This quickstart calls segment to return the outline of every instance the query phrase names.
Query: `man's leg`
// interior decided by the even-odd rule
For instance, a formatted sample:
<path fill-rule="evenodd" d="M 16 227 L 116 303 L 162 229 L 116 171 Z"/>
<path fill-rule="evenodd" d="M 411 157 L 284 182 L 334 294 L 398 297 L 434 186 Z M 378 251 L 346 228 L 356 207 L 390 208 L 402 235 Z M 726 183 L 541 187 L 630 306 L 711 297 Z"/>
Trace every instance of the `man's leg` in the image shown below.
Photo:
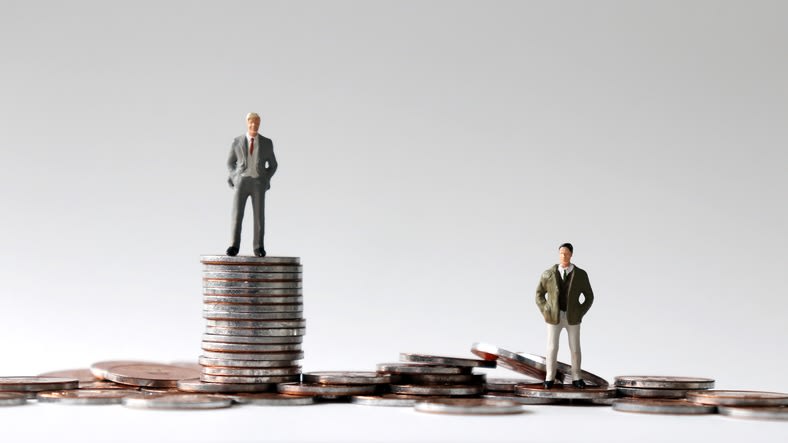
<path fill-rule="evenodd" d="M 232 242 L 227 251 L 228 255 L 237 255 L 240 246 L 242 225 L 245 209 L 245 205 L 249 195 L 247 187 L 248 183 L 248 179 L 241 177 L 234 190 L 233 204 L 231 216 L 232 222 Z"/>
<path fill-rule="evenodd" d="M 568 325 L 567 330 L 572 363 L 572 381 L 582 380 L 581 371 L 581 357 L 580 334 L 580 323 L 575 325 Z"/>
<path fill-rule="evenodd" d="M 546 386 L 555 380 L 556 370 L 556 365 L 559 343 L 560 333 L 563 326 L 559 323 L 558 325 L 554 325 L 547 323 L 547 345 L 546 368 L 546 376 L 545 378 Z"/>
<path fill-rule="evenodd" d="M 266 256 L 264 245 L 265 217 L 265 189 L 257 184 L 252 194 L 252 200 L 254 219 L 254 251 L 257 256 Z"/>

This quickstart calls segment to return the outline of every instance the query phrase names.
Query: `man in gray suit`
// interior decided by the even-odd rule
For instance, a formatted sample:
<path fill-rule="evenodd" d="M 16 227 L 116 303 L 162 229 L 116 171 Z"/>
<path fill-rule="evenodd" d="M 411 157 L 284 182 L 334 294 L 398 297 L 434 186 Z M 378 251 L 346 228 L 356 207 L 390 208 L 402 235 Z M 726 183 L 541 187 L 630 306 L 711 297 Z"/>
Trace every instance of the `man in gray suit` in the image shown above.
<path fill-rule="evenodd" d="M 247 124 L 247 133 L 235 138 L 232 144 L 228 161 L 229 176 L 228 180 L 230 187 L 234 189 L 234 196 L 232 214 L 233 221 L 232 232 L 232 243 L 226 252 L 228 256 L 236 256 L 239 251 L 242 223 L 247 199 L 251 197 L 252 201 L 254 220 L 254 254 L 259 257 L 265 256 L 264 242 L 265 214 L 264 209 L 265 193 L 270 187 L 270 181 L 276 170 L 278 165 L 274 154 L 272 141 L 258 133 L 261 120 L 259 115 L 255 113 L 249 113 L 246 118 Z"/>

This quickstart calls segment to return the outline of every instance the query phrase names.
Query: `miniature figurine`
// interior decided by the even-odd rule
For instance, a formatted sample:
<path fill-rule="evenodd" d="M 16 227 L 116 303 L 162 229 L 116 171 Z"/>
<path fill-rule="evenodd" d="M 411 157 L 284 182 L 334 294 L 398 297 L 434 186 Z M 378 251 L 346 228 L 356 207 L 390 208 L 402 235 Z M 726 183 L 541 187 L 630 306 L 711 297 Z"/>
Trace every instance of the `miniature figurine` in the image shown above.
<path fill-rule="evenodd" d="M 228 161 L 229 176 L 228 181 L 230 187 L 234 189 L 234 196 L 232 214 L 232 243 L 225 253 L 229 256 L 236 256 L 239 252 L 242 224 L 247 199 L 251 196 L 254 218 L 254 254 L 259 257 L 265 256 L 266 252 L 264 247 L 265 213 L 264 207 L 266 191 L 270 188 L 270 181 L 277 169 L 278 165 L 274 154 L 272 141 L 258 133 L 261 119 L 257 113 L 250 113 L 246 116 L 247 128 L 247 133 L 238 137 L 233 140 Z"/>
<path fill-rule="evenodd" d="M 542 313 L 547 324 L 547 351 L 546 374 L 544 385 L 546 389 L 553 388 L 556 371 L 556 365 L 560 333 L 563 328 L 567 330 L 572 363 L 572 386 L 583 389 L 586 385 L 581 376 L 580 324 L 583 317 L 588 311 L 593 303 L 594 297 L 587 273 L 572 263 L 573 247 L 571 243 L 564 243 L 559 248 L 559 263 L 546 270 L 541 276 L 536 292 L 536 303 Z M 579 301 L 582 294 L 585 301 Z"/>

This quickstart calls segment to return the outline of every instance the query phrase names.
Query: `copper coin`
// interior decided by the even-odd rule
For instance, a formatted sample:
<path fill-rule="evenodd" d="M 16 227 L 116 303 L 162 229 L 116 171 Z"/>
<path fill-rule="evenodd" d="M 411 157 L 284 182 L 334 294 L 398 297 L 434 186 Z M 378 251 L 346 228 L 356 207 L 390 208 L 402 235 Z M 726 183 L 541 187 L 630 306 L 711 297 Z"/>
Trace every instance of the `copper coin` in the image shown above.
<path fill-rule="evenodd" d="M 23 405 L 27 403 L 27 397 L 26 393 L 8 392 L 0 392 L 0 407 L 5 406 L 14 406 Z"/>
<path fill-rule="evenodd" d="M 709 405 L 726 406 L 788 406 L 788 394 L 782 393 L 754 391 L 722 390 L 711 390 L 709 391 L 691 391 L 687 393 L 687 400 L 695 402 Z"/>
<path fill-rule="evenodd" d="M 162 395 L 144 395 L 128 396 L 123 399 L 123 405 L 129 407 L 147 409 L 213 409 L 230 407 L 233 402 L 230 398 L 223 396 L 196 394 L 164 394 Z"/>
<path fill-rule="evenodd" d="M 38 402 L 53 402 L 72 405 L 95 405 L 120 404 L 123 398 L 130 395 L 137 395 L 140 391 L 113 389 L 106 390 L 100 389 L 82 389 L 78 390 L 46 392 L 42 392 L 37 395 Z"/>
<path fill-rule="evenodd" d="M 625 412 L 647 413 L 658 414 L 675 414 L 686 415 L 711 414 L 715 412 L 715 406 L 699 404 L 680 399 L 643 399 L 628 398 L 624 399 L 616 399 L 611 406 L 615 410 Z"/>
<path fill-rule="evenodd" d="M 484 383 L 486 376 L 483 374 L 468 374 L 446 375 L 418 374 L 408 374 L 406 375 L 401 375 L 397 384 L 417 384 L 428 385 L 451 384 L 480 384 Z"/>
<path fill-rule="evenodd" d="M 448 357 L 413 353 L 400 353 L 400 361 L 410 362 L 429 363 L 431 364 L 470 367 L 493 368 L 497 367 L 495 361 L 483 360 L 464 358 Z"/>
<path fill-rule="evenodd" d="M 54 390 L 62 390 L 77 389 L 79 383 L 77 379 L 70 378 L 48 377 L 39 377 L 14 376 L 10 377 L 0 377 L 0 392 L 36 392 Z"/>
<path fill-rule="evenodd" d="M 242 404 L 247 404 L 265 406 L 293 406 L 310 405 L 315 403 L 315 397 L 311 396 L 300 396 L 274 393 L 245 394 L 237 394 L 228 396 L 231 398 L 237 403 Z"/>
<path fill-rule="evenodd" d="M 483 394 L 483 385 L 391 385 L 391 392 L 396 394 L 415 395 L 444 396 L 471 396 Z"/>
<path fill-rule="evenodd" d="M 439 365 L 435 365 L 416 363 L 382 363 L 377 365 L 377 371 L 381 373 L 396 374 L 394 375 L 403 374 L 447 375 L 470 374 L 473 368 L 467 367 Z"/>
<path fill-rule="evenodd" d="M 703 389 L 712 389 L 715 383 L 714 379 L 693 377 L 661 376 L 619 376 L 614 379 L 615 386 L 619 387 L 680 390 Z"/>
<path fill-rule="evenodd" d="M 788 407 L 781 406 L 771 407 L 744 407 L 718 406 L 717 409 L 720 414 L 731 417 L 764 420 L 788 420 Z"/>
<path fill-rule="evenodd" d="M 52 377 L 73 379 L 77 379 L 80 383 L 85 382 L 93 382 L 97 380 L 89 368 L 83 369 L 74 369 L 54 371 L 44 373 L 37 375 L 40 377 Z"/>
<path fill-rule="evenodd" d="M 215 255 L 202 255 L 200 261 L 205 265 L 235 265 L 260 266 L 275 265 L 273 266 L 296 265 L 300 265 L 300 257 L 284 257 L 268 256 L 264 257 L 250 256 L 237 256 Z"/>
<path fill-rule="evenodd" d="M 487 378 L 485 382 L 486 391 L 507 392 L 514 392 L 516 384 L 532 384 L 539 383 L 541 380 L 522 378 Z"/>
<path fill-rule="evenodd" d="M 367 385 L 336 385 L 320 384 L 298 383 L 282 383 L 277 386 L 278 392 L 291 395 L 324 396 L 335 396 L 333 397 L 360 395 L 367 395 L 375 393 L 377 386 L 373 384 Z"/>
<path fill-rule="evenodd" d="M 523 413 L 525 411 L 521 404 L 509 400 L 487 399 L 453 399 L 441 399 L 427 400 L 416 403 L 415 410 L 422 412 L 449 414 L 474 415 L 495 415 Z"/>
<path fill-rule="evenodd" d="M 375 372 L 331 371 L 320 371 L 318 372 L 308 372 L 303 374 L 303 380 L 305 384 L 352 385 L 386 384 L 390 382 L 391 378 L 389 375 L 379 374 Z"/>
<path fill-rule="evenodd" d="M 279 383 L 298 382 L 300 379 L 300 375 L 267 376 L 224 376 L 203 374 L 199 376 L 201 381 L 209 383 L 223 383 L 242 384 L 246 383 L 251 384 L 266 384 Z"/>
<path fill-rule="evenodd" d="M 113 367 L 117 366 L 136 365 L 151 365 L 158 364 L 154 362 L 134 360 L 118 360 L 112 361 L 102 361 L 94 363 L 90 366 L 90 371 L 97 379 L 102 380 L 106 380 L 106 375 L 109 370 Z"/>
<path fill-rule="evenodd" d="M 178 390 L 186 392 L 203 393 L 228 393 L 251 392 L 267 392 L 276 390 L 275 384 L 243 384 L 221 383 L 211 383 L 203 382 L 198 378 L 192 378 L 194 379 L 178 380 Z"/>
<path fill-rule="evenodd" d="M 201 374 L 196 369 L 160 364 L 132 364 L 130 365 L 124 365 L 114 366 L 109 369 L 105 376 L 108 380 L 127 385 L 147 387 L 176 387 L 178 380 L 188 379 L 197 377 Z"/>
<path fill-rule="evenodd" d="M 564 400 L 590 400 L 598 398 L 607 398 L 614 397 L 616 393 L 615 389 L 604 387 L 600 388 L 594 387 L 576 388 L 571 385 L 567 385 L 555 384 L 552 388 L 548 389 L 541 384 L 524 384 L 516 386 L 515 393 L 520 396 L 529 397 L 544 398 Z"/>
<path fill-rule="evenodd" d="M 135 387 L 107 381 L 94 381 L 90 382 L 79 382 L 79 389 L 82 390 L 87 389 L 94 390 L 98 389 L 100 390 L 117 389 L 128 390 L 132 389 L 136 389 Z"/>

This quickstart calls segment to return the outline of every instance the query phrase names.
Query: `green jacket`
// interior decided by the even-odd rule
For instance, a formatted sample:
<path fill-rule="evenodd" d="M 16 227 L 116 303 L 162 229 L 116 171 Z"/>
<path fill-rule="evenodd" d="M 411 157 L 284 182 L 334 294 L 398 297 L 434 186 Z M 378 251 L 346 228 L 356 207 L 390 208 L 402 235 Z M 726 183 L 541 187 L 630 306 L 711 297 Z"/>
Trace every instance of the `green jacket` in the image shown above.
<path fill-rule="evenodd" d="M 570 278 L 569 287 L 567 295 L 567 308 L 566 315 L 568 323 L 572 325 L 579 324 L 590 308 L 594 300 L 593 292 L 586 272 L 575 265 Z M 559 293 L 558 280 L 558 266 L 557 264 L 542 273 L 536 292 L 536 303 L 543 315 L 546 322 L 554 325 L 559 323 L 559 306 L 558 297 Z M 584 303 L 579 302 L 581 293 L 585 296 Z M 550 297 L 545 297 L 546 293 Z"/>

